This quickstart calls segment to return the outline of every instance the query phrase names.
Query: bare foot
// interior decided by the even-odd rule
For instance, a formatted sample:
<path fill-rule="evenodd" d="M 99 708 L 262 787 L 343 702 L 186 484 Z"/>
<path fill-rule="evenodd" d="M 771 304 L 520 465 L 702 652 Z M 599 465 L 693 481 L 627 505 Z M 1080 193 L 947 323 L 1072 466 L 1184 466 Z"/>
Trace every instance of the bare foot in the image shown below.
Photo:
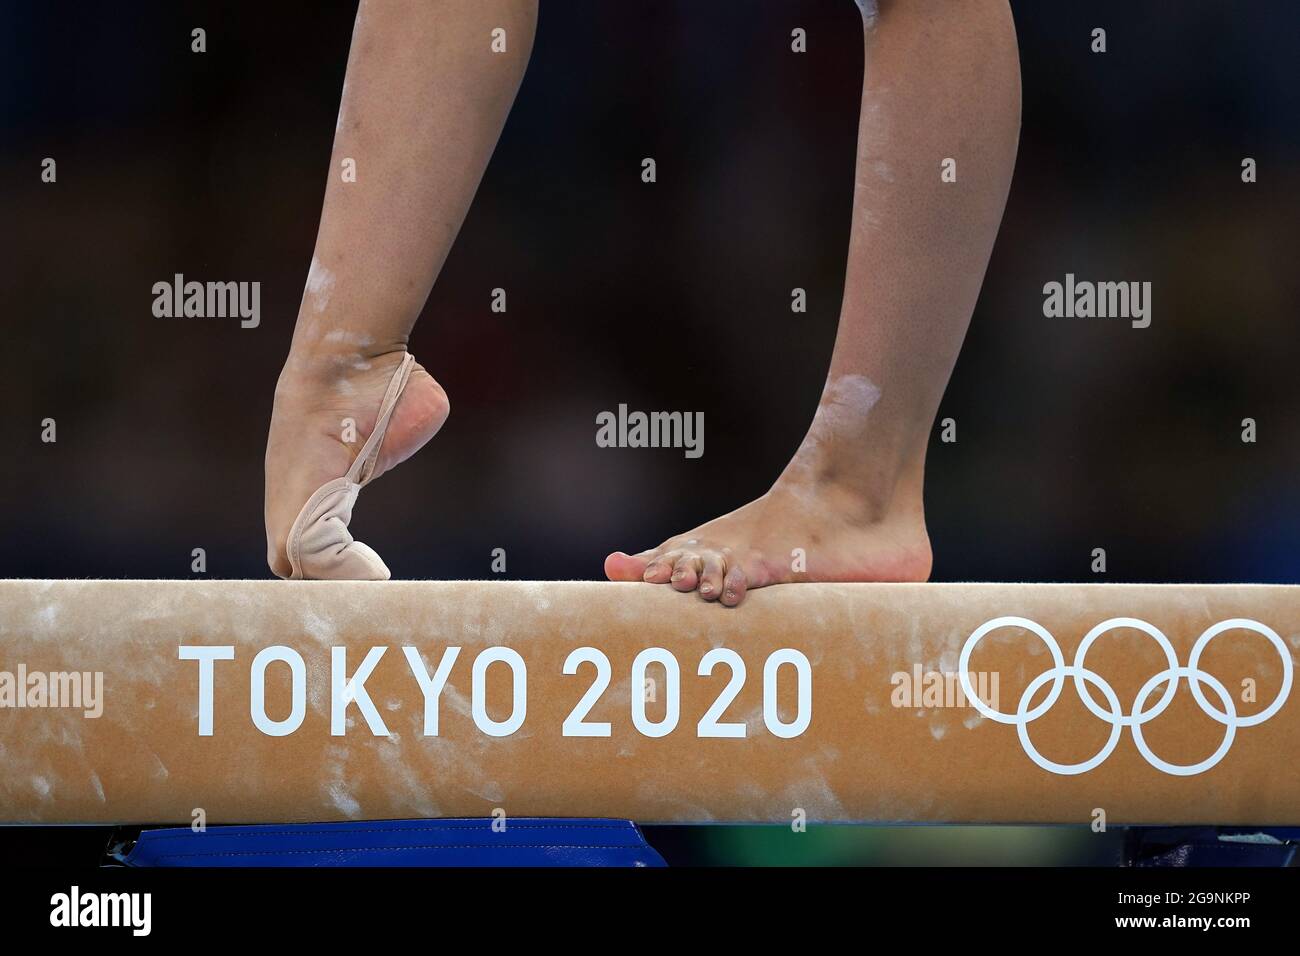
<path fill-rule="evenodd" d="M 802 581 L 844 582 L 923 581 L 929 577 L 932 557 L 921 506 L 919 468 L 914 478 L 899 479 L 890 455 L 873 458 L 865 452 L 858 416 L 845 414 L 848 404 L 833 392 L 824 402 L 804 444 L 771 490 L 757 500 L 639 554 L 612 553 L 604 561 L 609 580 L 668 584 L 682 592 L 697 591 L 701 598 L 731 606 L 739 605 L 747 590 L 772 584 Z"/>
<path fill-rule="evenodd" d="M 701 598 L 731 606 L 739 604 L 748 589 L 795 581 L 926 581 L 932 557 L 924 527 L 910 520 L 858 524 L 779 483 L 769 493 L 737 510 L 706 523 L 657 547 L 636 555 L 614 552 L 605 559 L 605 572 L 610 580 L 669 584 L 680 592 L 698 591 Z"/>
<path fill-rule="evenodd" d="M 306 501 L 325 483 L 344 476 L 374 428 L 385 391 L 405 352 L 400 350 L 370 357 L 356 355 L 309 357 L 291 355 L 277 385 L 265 460 L 265 519 L 270 569 L 280 577 L 290 577 L 291 569 L 286 550 L 290 529 Z M 449 413 L 449 400 L 442 388 L 417 362 L 396 405 L 379 452 L 375 478 L 409 458 L 437 433 Z"/>

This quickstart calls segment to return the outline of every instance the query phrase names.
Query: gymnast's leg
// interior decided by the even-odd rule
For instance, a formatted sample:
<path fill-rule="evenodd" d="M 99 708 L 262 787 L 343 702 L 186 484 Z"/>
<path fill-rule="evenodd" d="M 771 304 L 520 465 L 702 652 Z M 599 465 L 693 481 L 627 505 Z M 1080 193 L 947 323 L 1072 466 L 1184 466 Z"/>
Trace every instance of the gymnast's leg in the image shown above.
<path fill-rule="evenodd" d="M 300 512 L 321 486 L 348 473 L 375 424 L 391 379 L 409 371 L 373 464 L 357 471 L 372 479 L 411 456 L 437 433 L 450 410 L 445 392 L 419 364 L 405 367 L 408 337 L 463 220 L 500 133 L 527 64 L 536 23 L 537 0 L 362 0 L 355 24 L 317 242 L 289 354 L 277 385 L 265 460 L 265 517 L 270 568 L 281 577 L 292 573 L 286 545 Z M 317 576 L 388 576 L 380 561 L 374 574 L 341 563 Z M 344 159 L 355 160 L 355 181 L 344 181 Z M 493 49 L 494 30 L 504 30 L 505 52 Z"/>
<path fill-rule="evenodd" d="M 800 448 L 771 489 L 762 498 L 640 554 L 611 553 L 604 566 L 610 579 L 665 584 L 734 606 L 748 589 L 785 581 L 921 581 L 929 577 L 931 555 L 922 506 L 923 467 L 928 436 L 975 304 L 1007 197 L 1017 147 L 1020 117 L 1019 67 L 1014 27 L 1006 0 L 858 0 L 864 15 L 866 70 L 860 113 L 852 230 L 838 335 L 819 408 Z M 941 162 L 956 159 L 956 182 L 941 181 Z"/>

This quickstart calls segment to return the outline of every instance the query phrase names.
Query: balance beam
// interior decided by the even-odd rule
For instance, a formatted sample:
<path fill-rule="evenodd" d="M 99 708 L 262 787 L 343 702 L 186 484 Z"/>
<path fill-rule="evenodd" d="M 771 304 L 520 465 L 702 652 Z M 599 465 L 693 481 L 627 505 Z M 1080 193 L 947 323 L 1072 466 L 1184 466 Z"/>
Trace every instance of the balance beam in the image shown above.
<path fill-rule="evenodd" d="M 760 589 L 733 611 L 663 587 L 607 583 L 0 580 L 0 821 L 12 823 L 186 823 L 201 812 L 208 823 L 508 815 L 620 817 L 647 823 L 817 821 L 1300 825 L 1300 708 L 1290 687 L 1300 635 L 1300 587 L 1249 585 L 791 584 Z"/>

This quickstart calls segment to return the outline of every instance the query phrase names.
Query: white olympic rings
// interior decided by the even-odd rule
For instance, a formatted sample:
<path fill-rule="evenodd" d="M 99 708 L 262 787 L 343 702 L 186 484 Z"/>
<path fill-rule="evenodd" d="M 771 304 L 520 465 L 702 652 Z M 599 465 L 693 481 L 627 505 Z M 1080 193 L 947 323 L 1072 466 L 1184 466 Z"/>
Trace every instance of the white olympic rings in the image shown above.
<path fill-rule="evenodd" d="M 1244 618 L 1227 619 L 1206 629 L 1194 643 L 1187 666 L 1181 666 L 1171 642 L 1157 627 L 1136 618 L 1118 617 L 1101 622 L 1086 634 L 1079 645 L 1072 665 L 1066 665 L 1060 648 L 1051 633 L 1031 619 L 1005 615 L 989 621 L 974 630 L 964 644 L 957 668 L 965 697 L 984 716 L 999 723 L 1015 725 L 1024 751 L 1041 768 L 1060 775 L 1075 775 L 1094 769 L 1106 760 L 1118 744 L 1124 727 L 1130 727 L 1138 750 L 1151 766 L 1170 775 L 1191 776 L 1205 772 L 1220 762 L 1231 747 L 1238 728 L 1258 725 L 1273 716 L 1284 704 L 1292 687 L 1293 665 L 1289 649 L 1277 633 L 1263 624 Z M 1280 689 L 1270 705 L 1251 717 L 1238 716 L 1231 694 L 1218 679 L 1198 667 L 1202 653 L 1215 636 L 1232 629 L 1250 630 L 1267 638 L 1282 657 L 1283 675 Z M 1015 714 L 1006 714 L 992 708 L 977 695 L 968 670 L 973 649 L 986 634 L 1003 627 L 1019 627 L 1032 632 L 1045 643 L 1054 664 L 1029 682 L 1021 696 Z M 1028 725 L 1046 713 L 1057 702 L 1067 677 L 1073 678 L 1075 689 L 1090 713 L 1111 725 L 1109 739 L 1093 757 L 1075 764 L 1058 764 L 1042 756 L 1029 738 Z M 1225 727 L 1224 739 L 1210 756 L 1192 765 L 1171 764 L 1153 753 L 1144 738 L 1141 726 L 1163 713 L 1172 701 L 1183 677 L 1188 680 L 1193 696 L 1204 713 Z M 1138 629 L 1155 640 L 1164 653 L 1168 666 L 1147 680 L 1137 694 L 1131 713 L 1124 713 L 1113 687 L 1099 675 L 1085 666 L 1086 653 L 1100 635 L 1120 627 Z M 1053 685 L 1043 701 L 1031 710 L 1028 706 L 1036 693 L 1050 680 Z M 1203 694 L 1201 683 L 1208 685 L 1223 706 L 1217 709 Z M 1151 708 L 1145 707 L 1153 691 L 1163 682 L 1166 690 Z M 1098 704 L 1087 684 L 1093 684 L 1106 700 L 1106 709 Z"/>

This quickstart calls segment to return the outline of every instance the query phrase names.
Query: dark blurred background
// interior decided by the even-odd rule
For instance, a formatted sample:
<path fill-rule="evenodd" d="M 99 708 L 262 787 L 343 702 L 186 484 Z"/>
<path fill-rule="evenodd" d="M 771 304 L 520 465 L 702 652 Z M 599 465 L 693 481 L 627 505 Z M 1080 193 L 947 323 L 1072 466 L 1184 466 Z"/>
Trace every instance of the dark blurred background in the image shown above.
<path fill-rule="evenodd" d="M 353 527 L 402 578 L 488 578 L 493 548 L 505 548 L 511 579 L 597 578 L 607 550 L 640 550 L 762 494 L 798 445 L 821 391 L 835 331 L 848 237 L 864 44 L 853 0 L 543 0 L 536 46 L 522 89 L 473 207 L 413 337 L 412 350 L 449 391 L 454 412 L 435 442 L 363 500 Z M 1292 582 L 1300 575 L 1298 332 L 1300 217 L 1300 4 L 1265 0 L 1116 0 L 1083 4 L 1014 2 L 1023 68 L 1023 133 L 1010 202 L 966 344 L 939 414 L 958 421 L 958 443 L 931 446 L 926 498 L 937 580 L 1092 580 L 1091 549 L 1106 548 L 1109 581 Z M 192 548 L 205 548 L 210 577 L 265 577 L 261 462 L 272 396 L 311 258 L 356 3 L 32 2 L 0 6 L 0 372 L 3 376 L 0 577 L 189 577 Z M 703 410 L 707 453 L 596 448 L 594 415 L 618 406 Z M 1070 272 L 1082 278 L 1153 282 L 1151 328 L 1116 320 L 1043 318 L 1041 286 Z M 154 318 L 152 284 L 180 271 L 187 279 L 261 281 L 261 327 L 245 330 L 234 320 Z M 833 829 L 824 862 L 890 858 L 889 832 Z M 709 828 L 687 838 L 697 858 L 772 842 L 760 831 Z M 1027 859 L 1075 859 L 1074 837 L 1032 830 Z M 994 839 L 936 830 L 935 846 Z M 639 181 L 643 156 L 658 159 L 658 184 Z M 808 289 L 808 313 L 789 311 L 793 287 Z M 1089 52 L 1091 29 L 1107 29 L 1108 53 Z M 208 52 L 190 53 L 190 29 L 206 28 Z M 790 53 L 792 28 L 807 30 L 809 53 Z M 58 184 L 40 182 L 42 158 L 57 159 Z M 496 286 L 508 289 L 508 313 L 488 309 Z M 1242 158 L 1257 159 L 1258 183 L 1241 182 Z M 1258 421 L 1258 442 L 1240 441 L 1245 417 Z M 57 420 L 57 443 L 40 441 L 44 418 Z"/>

